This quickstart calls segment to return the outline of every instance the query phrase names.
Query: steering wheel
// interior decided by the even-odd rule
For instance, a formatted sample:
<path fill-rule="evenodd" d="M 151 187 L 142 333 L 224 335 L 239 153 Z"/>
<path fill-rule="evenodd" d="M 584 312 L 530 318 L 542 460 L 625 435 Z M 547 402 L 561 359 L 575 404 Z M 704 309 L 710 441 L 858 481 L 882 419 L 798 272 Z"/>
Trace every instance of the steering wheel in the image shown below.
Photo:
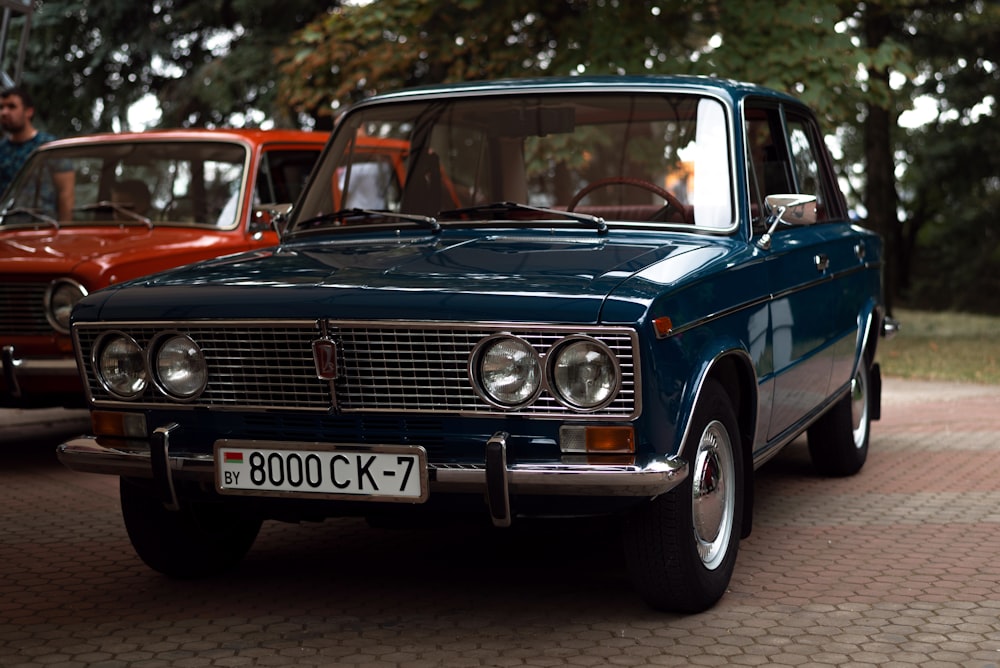
<path fill-rule="evenodd" d="M 567 206 L 567 211 L 573 211 L 581 200 L 595 190 L 605 187 L 616 185 L 626 185 L 641 188 L 651 192 L 663 198 L 667 204 L 683 214 L 685 207 L 677 197 L 667 190 L 653 183 L 633 177 L 608 177 L 591 182 L 576 193 Z"/>

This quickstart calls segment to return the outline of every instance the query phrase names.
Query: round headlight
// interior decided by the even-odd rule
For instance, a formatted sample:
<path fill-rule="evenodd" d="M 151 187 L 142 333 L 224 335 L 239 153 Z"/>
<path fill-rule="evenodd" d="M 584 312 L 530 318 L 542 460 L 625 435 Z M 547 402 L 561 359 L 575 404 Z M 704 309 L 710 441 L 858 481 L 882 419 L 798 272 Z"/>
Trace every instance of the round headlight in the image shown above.
<path fill-rule="evenodd" d="M 619 368 L 615 357 L 605 345 L 596 340 L 588 338 L 573 338 L 559 345 L 551 358 L 551 383 L 558 398 L 565 404 L 573 408 L 584 410 L 594 410 L 604 406 L 611 401 L 619 388 L 620 380 Z"/>
<path fill-rule="evenodd" d="M 535 398 L 541 390 L 542 374 L 538 356 L 534 348 L 524 340 L 506 335 L 488 338 L 481 343 L 474 357 L 476 367 L 473 371 L 476 387 L 487 401 L 508 408 L 523 406 Z"/>
<path fill-rule="evenodd" d="M 158 386 L 166 393 L 176 398 L 187 399 L 197 396 L 204 390 L 207 382 L 207 366 L 204 354 L 198 345 L 189 336 L 178 334 L 168 334 L 154 346 L 155 354 L 152 362 Z"/>
<path fill-rule="evenodd" d="M 58 332 L 65 334 L 70 332 L 70 316 L 73 306 L 87 294 L 87 290 L 80 284 L 69 279 L 58 279 L 50 284 L 45 295 L 45 311 L 49 324 Z"/>
<path fill-rule="evenodd" d="M 97 355 L 93 361 L 101 382 L 108 391 L 121 398 L 130 399 L 140 395 L 148 384 L 148 376 L 143 351 L 133 338 L 116 332 L 107 335 L 96 345 Z"/>

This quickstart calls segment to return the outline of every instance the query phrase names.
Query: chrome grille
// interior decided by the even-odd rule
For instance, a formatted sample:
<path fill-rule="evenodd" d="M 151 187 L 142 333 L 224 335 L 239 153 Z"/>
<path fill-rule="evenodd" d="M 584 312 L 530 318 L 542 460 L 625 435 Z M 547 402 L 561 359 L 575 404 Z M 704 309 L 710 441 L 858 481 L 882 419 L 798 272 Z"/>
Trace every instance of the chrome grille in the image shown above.
<path fill-rule="evenodd" d="M 144 348 L 158 332 L 169 330 L 186 333 L 204 349 L 209 367 L 209 387 L 191 406 L 328 410 L 334 406 L 341 412 L 391 412 L 496 415 L 509 414 L 483 401 L 475 392 L 467 375 L 470 354 L 481 339 L 501 331 L 523 338 L 543 354 L 566 335 L 585 334 L 600 340 L 616 354 L 623 375 L 621 391 L 610 405 L 592 414 L 579 414 L 560 404 L 546 391 L 532 405 L 515 411 L 520 415 L 628 419 L 638 412 L 635 331 L 625 328 L 577 327 L 498 324 L 329 322 L 323 323 L 327 336 L 336 342 L 340 368 L 333 395 L 327 381 L 317 380 L 311 344 L 322 332 L 319 323 L 299 321 L 281 324 L 216 322 L 164 323 L 81 324 L 75 328 L 92 398 L 99 404 L 115 400 L 98 381 L 89 359 L 100 334 L 112 328 L 129 334 Z M 168 405 L 176 402 L 150 387 L 133 405 Z"/>
<path fill-rule="evenodd" d="M 44 308 L 45 293 L 49 286 L 49 282 L 13 282 L 4 279 L 0 283 L 0 335 L 49 335 L 54 331 L 48 322 Z"/>
<path fill-rule="evenodd" d="M 145 350 L 156 334 L 169 330 L 187 334 L 203 349 L 208 364 L 210 383 L 200 397 L 191 405 L 242 408 L 268 408 L 275 407 L 304 410 L 329 410 L 330 398 L 327 384 L 317 379 L 310 344 L 319 336 L 316 323 L 291 323 L 280 326 L 246 323 L 199 323 L 144 324 L 140 325 L 125 324 L 112 328 L 130 335 Z M 91 360 L 94 347 L 102 333 L 110 329 L 105 325 L 101 328 L 77 327 L 74 331 L 87 371 L 87 384 L 91 397 L 98 403 L 116 400 L 99 381 Z M 140 405 L 170 405 L 176 402 L 149 386 L 143 394 L 130 403 Z"/>

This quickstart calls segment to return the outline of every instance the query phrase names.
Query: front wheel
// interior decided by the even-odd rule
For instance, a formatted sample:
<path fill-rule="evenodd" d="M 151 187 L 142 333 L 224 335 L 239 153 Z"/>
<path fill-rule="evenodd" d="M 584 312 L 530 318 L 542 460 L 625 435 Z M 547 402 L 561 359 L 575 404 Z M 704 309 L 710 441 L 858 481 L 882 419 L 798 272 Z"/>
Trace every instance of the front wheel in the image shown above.
<path fill-rule="evenodd" d="M 179 510 L 168 510 L 162 504 L 149 481 L 120 478 L 120 495 L 123 518 L 131 542 L 137 554 L 151 568 L 168 576 L 185 579 L 218 574 L 234 567 L 246 555 L 256 538 L 262 523 L 260 516 L 244 513 L 222 502 L 183 501 Z"/>
<path fill-rule="evenodd" d="M 738 425 L 730 398 L 718 382 L 710 380 L 705 383 L 700 401 L 692 416 L 688 441 L 683 448 L 691 467 L 688 478 L 677 488 L 645 504 L 626 518 L 623 529 L 625 557 L 631 579 L 644 600 L 654 608 L 666 611 L 692 613 L 706 610 L 716 603 L 726 591 L 734 569 L 742 523 L 743 501 L 743 460 Z"/>
<path fill-rule="evenodd" d="M 856 474 L 863 466 L 867 457 L 871 424 L 870 401 L 870 370 L 863 359 L 851 383 L 850 392 L 840 399 L 833 407 L 808 429 L 808 444 L 811 458 L 815 467 L 822 475 L 842 477 Z"/>

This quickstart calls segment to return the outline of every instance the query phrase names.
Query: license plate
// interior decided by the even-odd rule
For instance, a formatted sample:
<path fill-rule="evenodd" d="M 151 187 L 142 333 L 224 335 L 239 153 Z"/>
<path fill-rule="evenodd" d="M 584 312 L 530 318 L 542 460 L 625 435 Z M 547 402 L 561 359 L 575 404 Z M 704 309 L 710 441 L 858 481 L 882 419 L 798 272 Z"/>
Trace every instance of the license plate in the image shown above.
<path fill-rule="evenodd" d="M 215 443 L 216 487 L 222 494 L 363 500 L 390 502 L 424 502 L 428 494 L 426 451 L 419 446 L 332 446 L 327 444 L 250 441 L 224 439 Z"/>

